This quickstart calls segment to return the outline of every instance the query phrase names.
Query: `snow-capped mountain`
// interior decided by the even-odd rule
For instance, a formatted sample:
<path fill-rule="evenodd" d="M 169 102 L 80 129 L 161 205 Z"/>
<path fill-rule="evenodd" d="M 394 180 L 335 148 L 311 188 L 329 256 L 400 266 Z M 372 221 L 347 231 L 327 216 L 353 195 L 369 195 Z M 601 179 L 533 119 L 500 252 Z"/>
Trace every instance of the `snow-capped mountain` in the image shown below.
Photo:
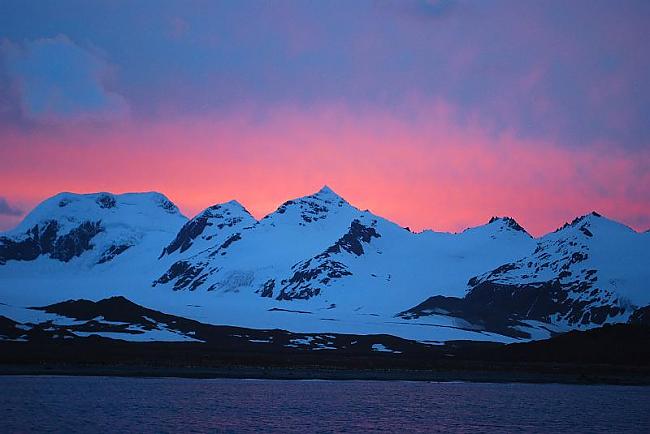
<path fill-rule="evenodd" d="M 224 242 L 229 237 L 245 228 L 255 225 L 258 221 L 240 204 L 234 200 L 229 202 L 212 206 L 208 208 L 182 226 L 175 238 L 164 248 L 159 257 L 175 254 L 189 256 Z"/>
<path fill-rule="evenodd" d="M 218 240 L 213 240 L 211 247 L 199 251 L 194 255 L 174 262 L 167 271 L 153 282 L 154 286 L 169 285 L 176 290 L 196 290 L 200 288 L 209 291 L 238 292 L 240 288 L 250 288 L 261 289 L 269 279 L 273 278 L 301 259 L 317 253 L 322 245 L 327 245 L 337 239 L 352 219 L 360 213 L 328 188 L 325 187 L 313 195 L 285 202 L 276 211 L 257 222 L 242 208 L 237 211 L 235 219 L 240 223 L 224 227 Z"/>
<path fill-rule="evenodd" d="M 589 328 L 608 322 L 626 322 L 635 310 L 650 304 L 648 236 L 595 214 L 586 215 L 550 234 L 535 240 L 511 217 L 493 217 L 487 224 L 458 233 L 414 232 L 351 205 L 326 186 L 315 194 L 288 201 L 259 221 L 235 201 L 211 206 L 188 221 L 168 199 L 157 193 L 112 195 L 108 193 L 81 195 L 63 193 L 43 202 L 15 229 L 0 236 L 0 304 L 28 306 L 46 305 L 75 298 L 93 299 L 121 295 L 150 308 L 209 323 L 256 328 L 279 328 L 302 333 L 386 333 L 422 341 L 441 341 L 457 339 L 509 341 L 541 337 L 575 328 Z M 0 306 L 0 316 L 9 308 Z"/>
<path fill-rule="evenodd" d="M 186 221 L 176 206 L 163 195 L 158 193 L 134 193 L 115 195 L 108 193 L 85 194 L 61 193 L 41 203 L 13 230 L 5 233 L 0 239 L 0 264 L 5 264 L 10 261 L 30 261 L 43 257 L 66 263 L 83 261 L 86 265 L 103 264 L 112 261 L 117 257 L 132 248 L 144 245 L 147 248 L 167 240 L 171 234 L 178 230 L 178 226 Z"/>
<path fill-rule="evenodd" d="M 416 318 L 434 314 L 443 314 L 461 318 L 501 333 L 520 335 L 521 327 L 534 322 L 547 324 L 558 329 L 588 328 L 606 323 L 625 322 L 636 309 L 650 303 L 648 284 L 650 258 L 647 238 L 628 227 L 608 219 L 594 212 L 578 218 L 555 231 L 539 239 L 534 251 L 516 261 L 506 263 L 490 271 L 471 278 L 468 282 L 468 292 L 462 299 L 434 296 L 400 315 L 405 318 Z"/>

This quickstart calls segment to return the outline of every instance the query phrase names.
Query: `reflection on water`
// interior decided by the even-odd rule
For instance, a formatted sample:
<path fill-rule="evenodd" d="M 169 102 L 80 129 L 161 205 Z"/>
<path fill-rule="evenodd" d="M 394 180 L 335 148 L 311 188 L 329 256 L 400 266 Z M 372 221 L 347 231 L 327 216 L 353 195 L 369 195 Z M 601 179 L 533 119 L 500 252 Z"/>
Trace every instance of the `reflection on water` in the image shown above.
<path fill-rule="evenodd" d="M 0 377 L 0 432 L 58 431 L 63 432 L 245 432 L 249 431 L 282 432 L 358 432 L 372 430 L 391 432 L 434 432 L 438 431 L 497 432 L 650 432 L 650 387 L 453 383 L 351 381 L 293 381 L 174 379 L 170 378 L 50 377 L 7 377 Z"/>

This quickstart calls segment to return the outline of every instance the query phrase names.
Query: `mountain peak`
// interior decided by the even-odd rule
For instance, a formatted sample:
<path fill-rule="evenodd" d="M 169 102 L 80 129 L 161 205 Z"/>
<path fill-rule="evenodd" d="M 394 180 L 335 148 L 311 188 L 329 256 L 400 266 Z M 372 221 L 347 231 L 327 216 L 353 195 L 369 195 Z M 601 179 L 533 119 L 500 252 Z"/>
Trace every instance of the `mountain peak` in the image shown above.
<path fill-rule="evenodd" d="M 320 190 L 312 194 L 287 201 L 278 207 L 277 210 L 263 218 L 264 221 L 269 221 L 270 217 L 274 219 L 279 217 L 284 221 L 289 222 L 295 218 L 295 222 L 302 226 L 309 223 L 327 218 L 331 214 L 338 214 L 343 210 L 347 210 L 357 210 L 329 187 L 330 186 L 324 185 Z"/>
<path fill-rule="evenodd" d="M 603 217 L 598 213 L 594 211 L 590 212 L 592 213 L 585 214 L 577 217 L 573 219 L 570 223 L 568 222 L 558 229 L 559 230 L 566 229 L 564 228 L 577 226 L 580 223 L 590 221 L 592 217 L 601 218 Z"/>
<path fill-rule="evenodd" d="M 231 200 L 226 202 L 215 204 L 206 209 L 199 214 L 195 218 L 203 216 L 207 217 L 211 217 L 222 212 L 226 212 L 229 216 L 231 213 L 242 214 L 253 217 L 250 213 L 242 204 L 235 200 Z"/>
<path fill-rule="evenodd" d="M 319 194 L 337 194 L 327 185 L 323 185 L 323 187 L 316 193 Z"/>
<path fill-rule="evenodd" d="M 218 244 L 225 239 L 243 228 L 255 225 L 257 221 L 238 201 L 232 200 L 227 202 L 214 205 L 206 209 L 183 225 L 172 242 L 164 248 L 159 258 L 176 252 L 183 253 L 198 243 L 197 249 L 201 250 Z"/>
<path fill-rule="evenodd" d="M 236 200 L 233 199 L 224 203 L 223 205 L 227 205 L 241 208 L 245 209 L 245 208 L 241 203 Z"/>
<path fill-rule="evenodd" d="M 319 191 L 309 196 L 306 196 L 306 198 L 315 198 L 328 201 L 346 201 L 342 197 L 332 190 L 328 185 L 324 185 Z"/>
<path fill-rule="evenodd" d="M 506 216 L 500 217 L 494 216 L 489 220 L 488 225 L 496 223 L 502 223 L 506 227 L 513 230 L 522 232 L 527 234 L 527 231 L 520 225 L 518 223 L 514 218 Z"/>
<path fill-rule="evenodd" d="M 631 228 L 624 224 L 606 217 L 597 212 L 594 211 L 575 218 L 569 224 L 569 221 L 554 231 L 553 233 L 562 232 L 569 229 L 576 229 L 586 236 L 591 238 L 595 232 L 613 230 L 617 228 L 620 230 L 636 232 Z"/>
<path fill-rule="evenodd" d="M 49 257 L 49 259 L 67 262 L 79 257 L 87 265 L 96 265 L 108 262 L 127 250 L 142 245 L 158 245 L 159 241 L 173 234 L 186 219 L 172 202 L 159 192 L 114 194 L 106 192 L 79 194 L 65 192 L 46 199 L 34 208 L 17 227 L 0 237 L 0 264 L 9 261 L 33 260 L 41 256 Z"/>
<path fill-rule="evenodd" d="M 181 220 L 185 220 L 176 205 L 163 194 L 155 192 L 130 193 L 116 194 L 108 192 L 88 193 L 83 194 L 67 192 L 63 192 L 46 199 L 35 207 L 12 232 L 19 233 L 31 228 L 35 225 L 45 221 L 58 220 L 62 230 L 66 230 L 85 220 L 122 223 L 127 222 L 133 225 L 144 227 L 151 227 L 153 219 L 157 224 L 161 223 L 166 227 L 175 227 Z"/>

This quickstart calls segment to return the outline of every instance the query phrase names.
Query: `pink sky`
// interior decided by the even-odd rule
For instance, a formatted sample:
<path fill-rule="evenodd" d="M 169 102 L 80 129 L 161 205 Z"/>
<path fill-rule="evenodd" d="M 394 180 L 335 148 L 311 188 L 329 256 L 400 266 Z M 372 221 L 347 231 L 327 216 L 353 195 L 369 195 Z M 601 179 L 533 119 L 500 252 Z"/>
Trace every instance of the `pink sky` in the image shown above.
<path fill-rule="evenodd" d="M 40 201 L 61 191 L 85 192 L 110 191 L 115 193 L 153 190 L 163 192 L 189 217 L 213 204 L 236 198 L 258 218 L 272 211 L 283 201 L 315 192 L 326 183 L 349 202 L 415 230 L 427 229 L 454 231 L 485 223 L 493 215 L 511 215 L 535 236 L 545 233 L 578 216 L 593 210 L 643 231 L 650 227 L 650 210 L 647 200 L 650 195 L 650 152 L 645 150 L 618 152 L 604 143 L 581 149 L 566 143 L 525 139 L 470 122 L 459 126 L 452 107 L 441 103 L 422 107 L 412 116 L 374 109 L 350 111 L 345 105 L 329 104 L 306 109 L 288 104 L 262 116 L 245 109 L 226 115 L 215 113 L 147 122 L 124 120 L 101 124 L 85 120 L 55 124 L 35 130 L 5 129 L 0 132 L 0 195 L 17 207 L 27 211 Z M 20 217 L 0 216 L 0 228 L 7 229 L 16 224 Z"/>
<path fill-rule="evenodd" d="M 0 3 L 0 231 L 14 227 L 35 204 L 61 191 L 92 192 L 161 191 L 190 216 L 215 203 L 236 198 L 259 218 L 286 200 L 313 193 L 326 184 L 355 205 L 412 228 L 455 231 L 485 223 L 492 215 L 509 215 L 537 236 L 593 210 L 642 231 L 650 229 L 650 1 L 573 0 L 569 2 L 374 0 L 332 2 L 158 1 L 153 9 L 147 1 L 118 7 L 112 2 L 83 2 L 83 8 L 63 0 L 31 6 L 28 2 Z"/>

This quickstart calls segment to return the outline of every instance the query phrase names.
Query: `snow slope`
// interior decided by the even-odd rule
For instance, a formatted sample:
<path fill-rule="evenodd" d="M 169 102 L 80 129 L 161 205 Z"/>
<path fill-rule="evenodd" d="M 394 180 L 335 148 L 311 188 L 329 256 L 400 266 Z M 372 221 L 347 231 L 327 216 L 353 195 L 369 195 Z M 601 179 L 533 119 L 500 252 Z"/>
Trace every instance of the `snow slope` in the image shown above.
<path fill-rule="evenodd" d="M 44 257 L 76 267 L 90 267 L 109 263 L 123 256 L 135 256 L 130 254 L 133 249 L 139 251 L 138 257 L 146 258 L 149 249 L 162 244 L 186 221 L 176 206 L 163 195 L 156 193 L 132 193 L 117 195 L 108 193 L 86 194 L 61 193 L 41 203 L 14 229 L 0 236 L 0 265 L 12 261 L 30 261 Z"/>
<path fill-rule="evenodd" d="M 281 328 L 295 332 L 388 333 L 425 342 L 461 339 L 511 341 L 515 339 L 540 338 L 572 328 L 587 328 L 604 322 L 626 321 L 635 308 L 650 304 L 649 292 L 644 286 L 648 279 L 648 236 L 596 215 L 589 215 L 537 240 L 510 218 L 493 218 L 485 225 L 454 234 L 429 231 L 414 233 L 378 216 L 351 205 L 326 186 L 317 193 L 285 202 L 275 211 L 257 222 L 237 201 L 212 206 L 188 221 L 171 202 L 158 193 L 73 195 L 65 192 L 43 202 L 15 229 L 0 237 L 0 301 L 11 307 L 44 305 L 79 298 L 96 300 L 120 294 L 141 305 L 204 322 L 255 328 Z M 56 235 L 51 242 L 47 227 L 56 221 Z M 546 303 L 530 309 L 541 293 Z M 31 257 L 15 246 L 22 244 Z"/>
<path fill-rule="evenodd" d="M 433 297 L 402 314 L 403 318 L 421 318 L 431 314 L 461 317 L 471 322 L 484 324 L 489 329 L 507 333 L 507 328 L 515 329 L 530 322 L 544 323 L 559 330 L 582 329 L 606 323 L 625 322 L 636 309 L 650 304 L 650 293 L 648 286 L 650 255 L 647 236 L 595 213 L 578 218 L 554 232 L 540 238 L 534 251 L 516 261 L 507 263 L 470 279 L 468 294 L 462 298 Z"/>

